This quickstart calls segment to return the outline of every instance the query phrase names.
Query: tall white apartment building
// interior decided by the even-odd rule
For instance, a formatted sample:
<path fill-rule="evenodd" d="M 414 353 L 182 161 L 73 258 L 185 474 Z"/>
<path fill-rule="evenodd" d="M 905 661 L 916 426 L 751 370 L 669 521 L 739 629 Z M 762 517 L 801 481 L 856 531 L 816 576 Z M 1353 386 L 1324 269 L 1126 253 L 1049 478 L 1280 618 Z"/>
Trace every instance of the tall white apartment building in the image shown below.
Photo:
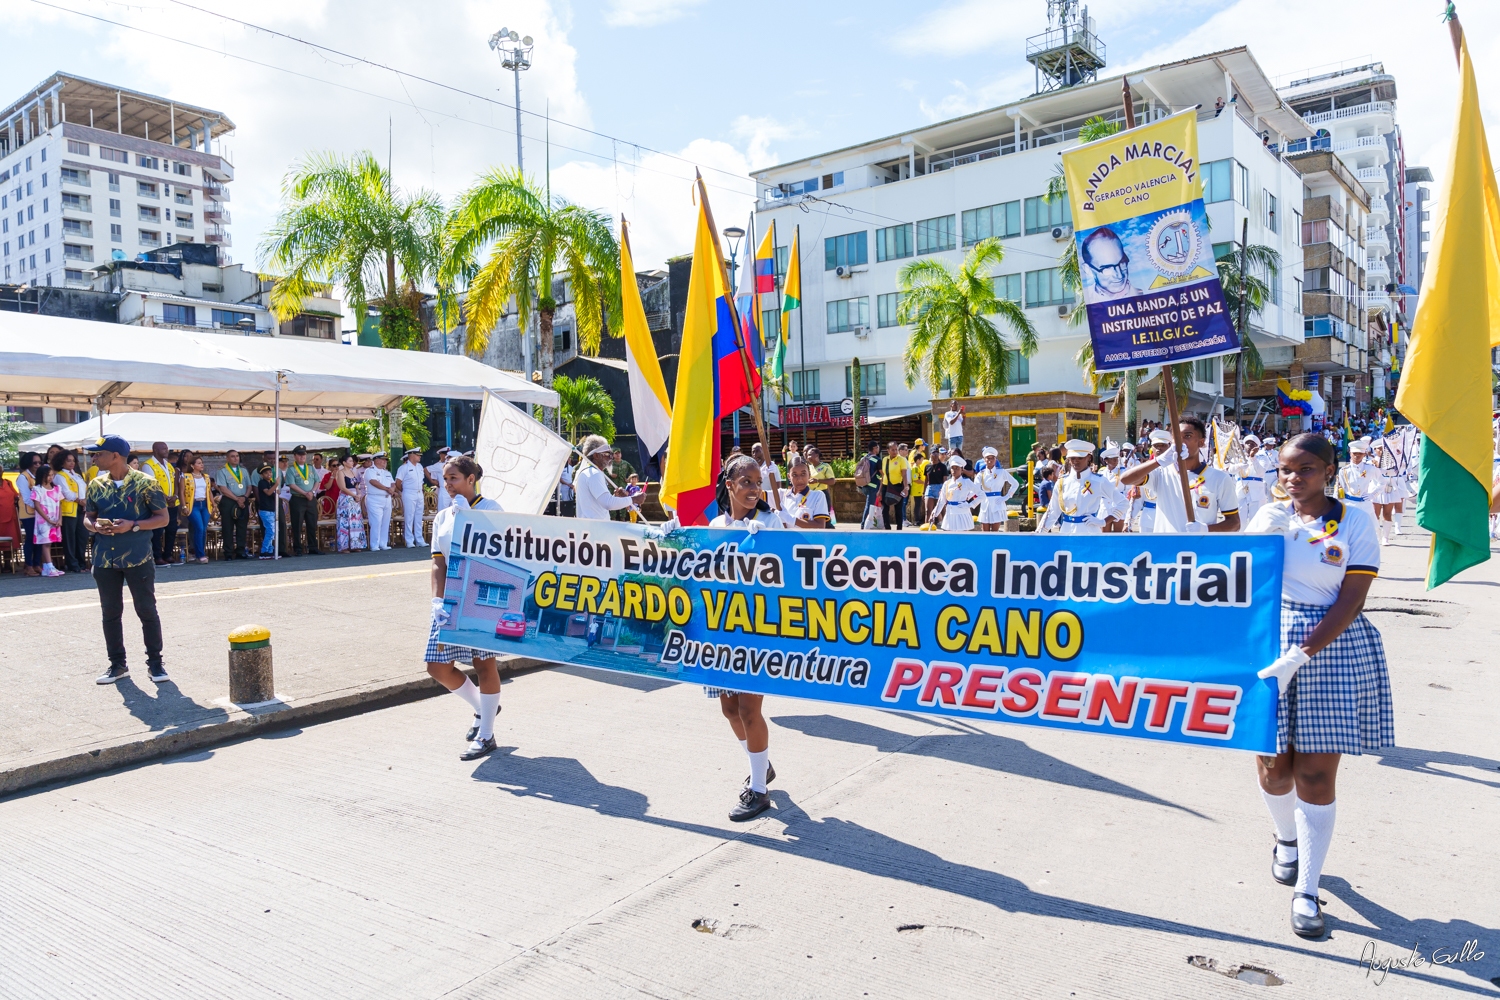
<path fill-rule="evenodd" d="M 1033 358 L 1015 358 L 1011 392 L 1088 391 L 1075 357 L 1088 332 L 1063 320 L 1074 299 L 1060 284 L 1057 258 L 1072 235 L 1067 204 L 1043 198 L 1064 150 L 1077 145 L 1079 128 L 1090 117 L 1123 120 L 1122 83 L 1127 80 L 1138 123 L 1197 108 L 1201 170 L 1216 253 L 1229 253 L 1248 218 L 1250 242 L 1272 246 L 1282 254 L 1282 276 L 1301 274 L 1300 231 L 1301 180 L 1273 148 L 1311 137 L 1311 130 L 1283 100 L 1250 52 L 1243 46 L 1096 81 L 1069 68 L 1040 92 L 1008 104 L 757 171 L 756 226 L 762 233 L 774 220 L 779 244 L 788 244 L 799 225 L 803 288 L 802 327 L 792 321 L 787 366 L 797 401 L 837 402 L 849 394 L 851 359 L 862 362 L 862 388 L 875 418 L 927 412 L 930 398 L 927 386 L 906 387 L 903 358 L 910 330 L 896 322 L 899 271 L 912 260 L 932 254 L 956 268 L 968 248 L 986 236 L 1001 238 L 1006 259 L 994 278 L 997 292 L 1025 306 L 1041 345 Z M 1300 304 L 1286 276 L 1273 281 L 1273 301 L 1251 317 L 1252 336 L 1264 355 L 1291 354 L 1304 337 Z M 1215 359 L 1196 364 L 1192 388 L 1200 410 L 1222 392 L 1222 363 Z M 1102 60 L 1103 46 L 1089 33 L 1087 39 Z M 774 310 L 773 296 L 765 295 L 761 306 Z"/>
<path fill-rule="evenodd" d="M 235 172 L 214 141 L 235 126 L 223 113 L 58 72 L 0 111 L 0 274 L 5 282 L 90 287 L 92 266 L 111 260 L 134 260 L 141 254 L 173 243 L 198 242 L 230 247 L 228 189 Z"/>

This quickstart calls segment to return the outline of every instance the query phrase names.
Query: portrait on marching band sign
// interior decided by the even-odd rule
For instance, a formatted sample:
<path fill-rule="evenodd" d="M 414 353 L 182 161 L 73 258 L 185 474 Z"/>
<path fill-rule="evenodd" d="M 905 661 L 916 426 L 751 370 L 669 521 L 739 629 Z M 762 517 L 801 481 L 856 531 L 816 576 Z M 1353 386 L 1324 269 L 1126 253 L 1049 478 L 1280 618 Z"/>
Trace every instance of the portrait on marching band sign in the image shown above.
<path fill-rule="evenodd" d="M 1188 111 L 1065 152 L 1063 160 L 1075 232 L 1079 279 L 1093 343 L 1096 370 L 1113 371 L 1192 360 L 1239 351 L 1239 340 L 1225 306 L 1210 239 L 1197 156 L 1196 117 Z"/>

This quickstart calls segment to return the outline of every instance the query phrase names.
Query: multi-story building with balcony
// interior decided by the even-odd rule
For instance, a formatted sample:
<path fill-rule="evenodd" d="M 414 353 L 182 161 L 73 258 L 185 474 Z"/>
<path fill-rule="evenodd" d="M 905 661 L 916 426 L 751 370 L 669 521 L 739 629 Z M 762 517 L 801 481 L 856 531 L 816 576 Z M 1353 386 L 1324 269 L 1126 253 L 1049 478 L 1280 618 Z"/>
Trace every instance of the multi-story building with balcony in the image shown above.
<path fill-rule="evenodd" d="M 1230 253 L 1248 218 L 1250 242 L 1275 247 L 1284 262 L 1283 274 L 1300 274 L 1302 180 L 1275 147 L 1311 138 L 1311 130 L 1281 98 L 1251 53 L 1242 47 L 1152 67 L 1104 80 L 1083 77 L 997 107 L 756 171 L 756 226 L 761 233 L 774 222 L 781 261 L 799 226 L 803 298 L 800 318 L 792 322 L 787 364 L 794 403 L 836 403 L 851 394 L 853 358 L 862 366 L 861 386 L 875 419 L 930 412 L 928 387 L 906 385 L 903 356 L 911 330 L 897 321 L 898 274 L 906 264 L 929 254 L 956 268 L 966 250 L 986 236 L 1001 238 L 1006 259 L 993 278 L 996 290 L 1024 307 L 1039 336 L 1037 354 L 1013 359 L 1011 392 L 1089 392 L 1075 355 L 1088 339 L 1087 328 L 1066 323 L 1074 298 L 1060 280 L 1059 257 L 1073 233 L 1066 200 L 1046 200 L 1047 184 L 1059 173 L 1059 153 L 1077 144 L 1080 126 L 1096 115 L 1117 123 L 1123 118 L 1122 85 L 1127 81 L 1138 123 L 1197 107 L 1200 166 L 1216 254 Z M 1299 298 L 1278 275 L 1265 309 L 1250 316 L 1251 336 L 1264 355 L 1291 354 L 1305 337 Z M 1223 365 L 1215 358 L 1195 365 L 1192 387 L 1197 410 L 1206 410 L 1221 394 Z M 766 328 L 777 329 L 776 297 L 766 293 L 760 303 Z M 1103 48 L 1089 32 L 1090 53 Z"/>
<path fill-rule="evenodd" d="M 141 254 L 177 243 L 207 243 L 223 249 L 231 246 L 228 186 L 235 173 L 218 140 L 235 126 L 223 113 L 57 72 L 0 112 L 0 278 L 18 284 L 92 286 L 91 268 L 102 262 L 135 259 Z"/>
<path fill-rule="evenodd" d="M 1362 337 L 1365 342 L 1365 381 L 1357 388 L 1341 375 L 1337 393 L 1324 381 L 1320 387 L 1331 396 L 1331 411 L 1340 412 L 1344 400 L 1353 400 L 1355 414 L 1363 413 L 1369 401 L 1387 398 L 1392 321 L 1415 310 L 1401 287 L 1415 287 L 1408 272 L 1410 231 L 1407 225 L 1406 198 L 1407 172 L 1401 131 L 1396 119 L 1397 83 L 1378 61 L 1292 81 L 1279 92 L 1315 132 L 1308 140 L 1288 144 L 1289 154 L 1325 153 L 1328 157 L 1307 161 L 1317 176 L 1333 174 L 1326 162 L 1335 157 L 1343 169 L 1333 187 L 1347 186 L 1350 179 L 1363 191 L 1367 212 L 1358 240 L 1362 280 L 1352 292 L 1364 296 L 1363 333 L 1351 333 L 1345 344 Z M 1326 331 L 1310 313 L 1308 336 L 1339 336 L 1331 323 Z M 1331 188 L 1315 197 L 1334 194 Z M 1329 352 L 1340 353 L 1334 344 Z"/>

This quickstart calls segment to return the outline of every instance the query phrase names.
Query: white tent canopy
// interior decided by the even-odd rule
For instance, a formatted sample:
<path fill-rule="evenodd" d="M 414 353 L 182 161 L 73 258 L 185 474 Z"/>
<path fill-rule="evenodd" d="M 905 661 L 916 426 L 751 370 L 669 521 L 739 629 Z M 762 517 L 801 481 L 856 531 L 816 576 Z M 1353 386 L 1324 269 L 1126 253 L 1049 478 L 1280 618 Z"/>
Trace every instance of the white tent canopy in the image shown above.
<path fill-rule="evenodd" d="M 147 328 L 67 318 L 0 312 L 0 404 L 126 411 L 269 415 L 279 398 L 280 414 L 325 419 L 364 418 L 392 410 L 403 396 L 480 400 L 487 390 L 512 403 L 558 406 L 557 393 L 466 357 L 294 340 Z"/>
<path fill-rule="evenodd" d="M 276 428 L 271 417 L 218 416 L 137 412 L 107 414 L 103 419 L 103 433 L 122 436 L 136 452 L 147 453 L 155 441 L 165 442 L 172 450 L 187 448 L 200 453 L 222 453 L 232 448 L 245 452 L 270 451 L 276 444 Z M 100 435 L 100 420 L 93 418 L 20 443 L 19 450 L 43 452 L 53 444 L 72 449 L 92 446 Z M 345 439 L 317 431 L 283 419 L 280 423 L 280 447 L 285 450 L 301 444 L 312 450 L 335 450 L 349 447 Z"/>

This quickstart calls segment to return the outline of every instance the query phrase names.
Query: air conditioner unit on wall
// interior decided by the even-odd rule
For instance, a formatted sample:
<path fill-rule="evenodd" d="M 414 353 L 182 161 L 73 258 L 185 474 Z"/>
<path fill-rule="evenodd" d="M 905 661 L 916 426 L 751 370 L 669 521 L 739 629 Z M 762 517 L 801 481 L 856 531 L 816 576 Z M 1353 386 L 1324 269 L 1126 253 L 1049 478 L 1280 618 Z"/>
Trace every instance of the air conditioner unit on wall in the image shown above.
<path fill-rule="evenodd" d="M 1056 226 L 1051 229 L 1051 235 L 1054 240 L 1060 242 L 1071 238 L 1074 229 L 1069 225 L 1063 226 Z"/>
<path fill-rule="evenodd" d="M 838 278 L 845 279 L 850 278 L 853 273 L 853 269 L 846 265 L 840 265 L 835 268 L 835 274 Z"/>
<path fill-rule="evenodd" d="M 852 329 L 853 334 L 858 338 L 868 338 L 870 331 L 870 326 L 857 326 Z"/>
<path fill-rule="evenodd" d="M 1058 316 L 1061 318 L 1066 318 L 1072 310 L 1072 307 L 1067 305 L 1060 305 L 1056 308 L 1058 309 Z"/>

